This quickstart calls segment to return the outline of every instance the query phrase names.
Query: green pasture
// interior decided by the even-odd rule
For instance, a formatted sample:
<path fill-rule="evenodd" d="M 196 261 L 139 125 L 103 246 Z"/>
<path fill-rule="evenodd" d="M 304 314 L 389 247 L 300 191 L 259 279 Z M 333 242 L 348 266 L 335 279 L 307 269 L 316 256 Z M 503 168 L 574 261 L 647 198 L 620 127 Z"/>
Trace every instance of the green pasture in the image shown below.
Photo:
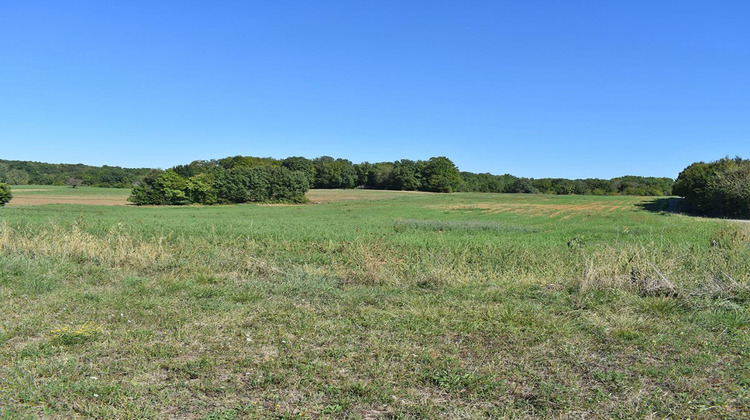
<path fill-rule="evenodd" d="M 747 224 L 667 214 L 667 198 L 478 194 L 439 194 L 349 190 L 313 191 L 308 194 L 315 204 L 161 207 L 11 204 L 0 212 L 0 417 L 96 418 L 528 418 L 611 417 L 742 418 L 750 415 L 750 364 L 748 294 L 750 279 L 750 231 Z M 127 190 L 56 187 L 53 194 L 127 195 Z M 13 195 L 48 193 L 30 188 L 14 187 Z"/>

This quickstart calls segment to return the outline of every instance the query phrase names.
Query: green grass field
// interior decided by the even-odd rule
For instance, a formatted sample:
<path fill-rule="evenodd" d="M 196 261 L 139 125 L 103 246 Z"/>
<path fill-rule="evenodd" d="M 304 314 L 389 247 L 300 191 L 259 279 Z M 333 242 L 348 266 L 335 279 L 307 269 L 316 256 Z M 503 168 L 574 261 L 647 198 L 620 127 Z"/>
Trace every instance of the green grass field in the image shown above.
<path fill-rule="evenodd" d="M 90 203 L 91 195 L 122 205 L 128 191 L 82 188 L 26 187 L 12 190 L 16 198 L 0 214 L 0 418 L 186 418 L 209 419 L 260 418 L 666 418 L 744 418 L 750 415 L 750 225 L 664 213 L 664 201 L 635 197 L 407 193 L 379 191 L 310 191 L 311 204 L 167 207 L 101 206 L 21 201 L 21 197 L 78 195 L 75 202 Z"/>

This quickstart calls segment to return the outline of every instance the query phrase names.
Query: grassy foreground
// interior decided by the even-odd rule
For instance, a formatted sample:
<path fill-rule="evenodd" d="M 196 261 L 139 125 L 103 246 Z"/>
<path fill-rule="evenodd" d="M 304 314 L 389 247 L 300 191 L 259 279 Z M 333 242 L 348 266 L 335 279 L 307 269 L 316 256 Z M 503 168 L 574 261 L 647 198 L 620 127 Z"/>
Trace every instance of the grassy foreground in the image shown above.
<path fill-rule="evenodd" d="M 313 204 L 164 208 L 70 205 L 25 206 L 14 203 L 0 211 L 0 418 L 34 417 L 165 418 L 231 419 L 236 418 L 542 418 L 597 417 L 745 418 L 750 415 L 750 314 L 748 307 L 750 276 L 750 234 L 749 225 L 660 213 L 662 203 L 636 197 L 606 197 L 408 193 L 373 191 L 310 191 Z"/>

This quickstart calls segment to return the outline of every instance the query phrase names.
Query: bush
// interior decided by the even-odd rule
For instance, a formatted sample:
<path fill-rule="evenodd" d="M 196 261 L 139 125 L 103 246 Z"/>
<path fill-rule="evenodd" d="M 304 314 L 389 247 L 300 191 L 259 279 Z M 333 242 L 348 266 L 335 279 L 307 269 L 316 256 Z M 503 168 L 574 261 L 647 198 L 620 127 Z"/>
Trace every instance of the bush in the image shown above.
<path fill-rule="evenodd" d="M 187 189 L 188 185 L 187 180 L 172 170 L 160 171 L 154 170 L 144 177 L 142 181 L 132 189 L 131 196 L 127 199 L 137 205 L 183 205 L 191 202 L 187 195 Z"/>
<path fill-rule="evenodd" d="M 12 196 L 11 191 L 9 185 L 8 185 L 4 183 L 0 183 L 0 206 L 3 206 L 7 203 L 12 199 Z"/>
<path fill-rule="evenodd" d="M 699 162 L 691 164 L 680 173 L 673 189 L 674 194 L 684 197 L 688 211 L 699 215 L 740 218 L 750 218 L 750 161 L 738 157 L 733 159 L 726 158 L 710 163 Z"/>

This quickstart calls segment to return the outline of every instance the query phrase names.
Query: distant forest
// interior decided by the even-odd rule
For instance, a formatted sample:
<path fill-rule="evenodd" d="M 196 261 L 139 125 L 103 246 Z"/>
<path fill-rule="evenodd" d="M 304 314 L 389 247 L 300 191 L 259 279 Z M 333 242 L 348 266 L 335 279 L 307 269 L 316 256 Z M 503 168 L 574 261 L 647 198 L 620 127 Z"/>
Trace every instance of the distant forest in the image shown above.
<path fill-rule="evenodd" d="M 71 179 L 79 179 L 83 185 L 102 187 L 131 187 L 151 170 L 147 168 L 133 169 L 109 166 L 98 167 L 79 164 L 56 164 L 26 161 L 0 160 L 0 181 L 12 185 L 64 185 Z"/>
<path fill-rule="evenodd" d="M 223 176 L 240 168 L 284 168 L 289 171 L 301 173 L 307 181 L 307 188 L 361 188 L 447 192 L 461 191 L 466 192 L 610 195 L 636 195 L 659 196 L 672 194 L 674 180 L 670 178 L 627 176 L 609 179 L 520 178 L 509 174 L 501 175 L 482 173 L 460 172 L 449 158 L 435 157 L 425 160 L 410 160 L 404 159 L 392 162 L 364 163 L 355 164 L 348 160 L 326 156 L 310 159 L 299 157 L 280 159 L 245 156 L 235 156 L 216 160 L 198 160 L 163 171 L 145 168 L 133 169 L 110 166 L 97 167 L 80 164 L 57 164 L 23 161 L 0 160 L 0 181 L 13 185 L 64 185 L 74 179 L 80 180 L 82 185 L 105 187 L 131 187 L 160 172 L 172 172 L 185 181 L 201 174 L 201 181 L 211 183 L 216 174 L 221 172 Z M 282 174 L 277 170 L 274 176 Z"/>
<path fill-rule="evenodd" d="M 0 205 L 11 198 L 10 190 L 4 185 L 59 185 L 133 188 L 130 201 L 140 205 L 181 204 L 200 203 L 204 204 L 258 202 L 304 202 L 306 192 L 311 188 L 345 189 L 358 188 L 444 192 L 466 192 L 598 195 L 684 196 L 684 210 L 697 215 L 739 218 L 750 218 L 750 160 L 728 157 L 709 163 L 695 162 L 680 173 L 676 181 L 666 177 L 625 176 L 609 179 L 521 178 L 509 174 L 501 175 L 483 173 L 461 172 L 447 157 L 434 157 L 427 160 L 406 160 L 372 163 L 366 162 L 355 164 L 348 160 L 326 156 L 310 159 L 299 157 L 280 159 L 245 156 L 235 156 L 221 159 L 195 161 L 165 170 L 143 168 L 133 169 L 110 166 L 97 167 L 80 164 L 55 164 L 25 161 L 0 160 Z"/>

